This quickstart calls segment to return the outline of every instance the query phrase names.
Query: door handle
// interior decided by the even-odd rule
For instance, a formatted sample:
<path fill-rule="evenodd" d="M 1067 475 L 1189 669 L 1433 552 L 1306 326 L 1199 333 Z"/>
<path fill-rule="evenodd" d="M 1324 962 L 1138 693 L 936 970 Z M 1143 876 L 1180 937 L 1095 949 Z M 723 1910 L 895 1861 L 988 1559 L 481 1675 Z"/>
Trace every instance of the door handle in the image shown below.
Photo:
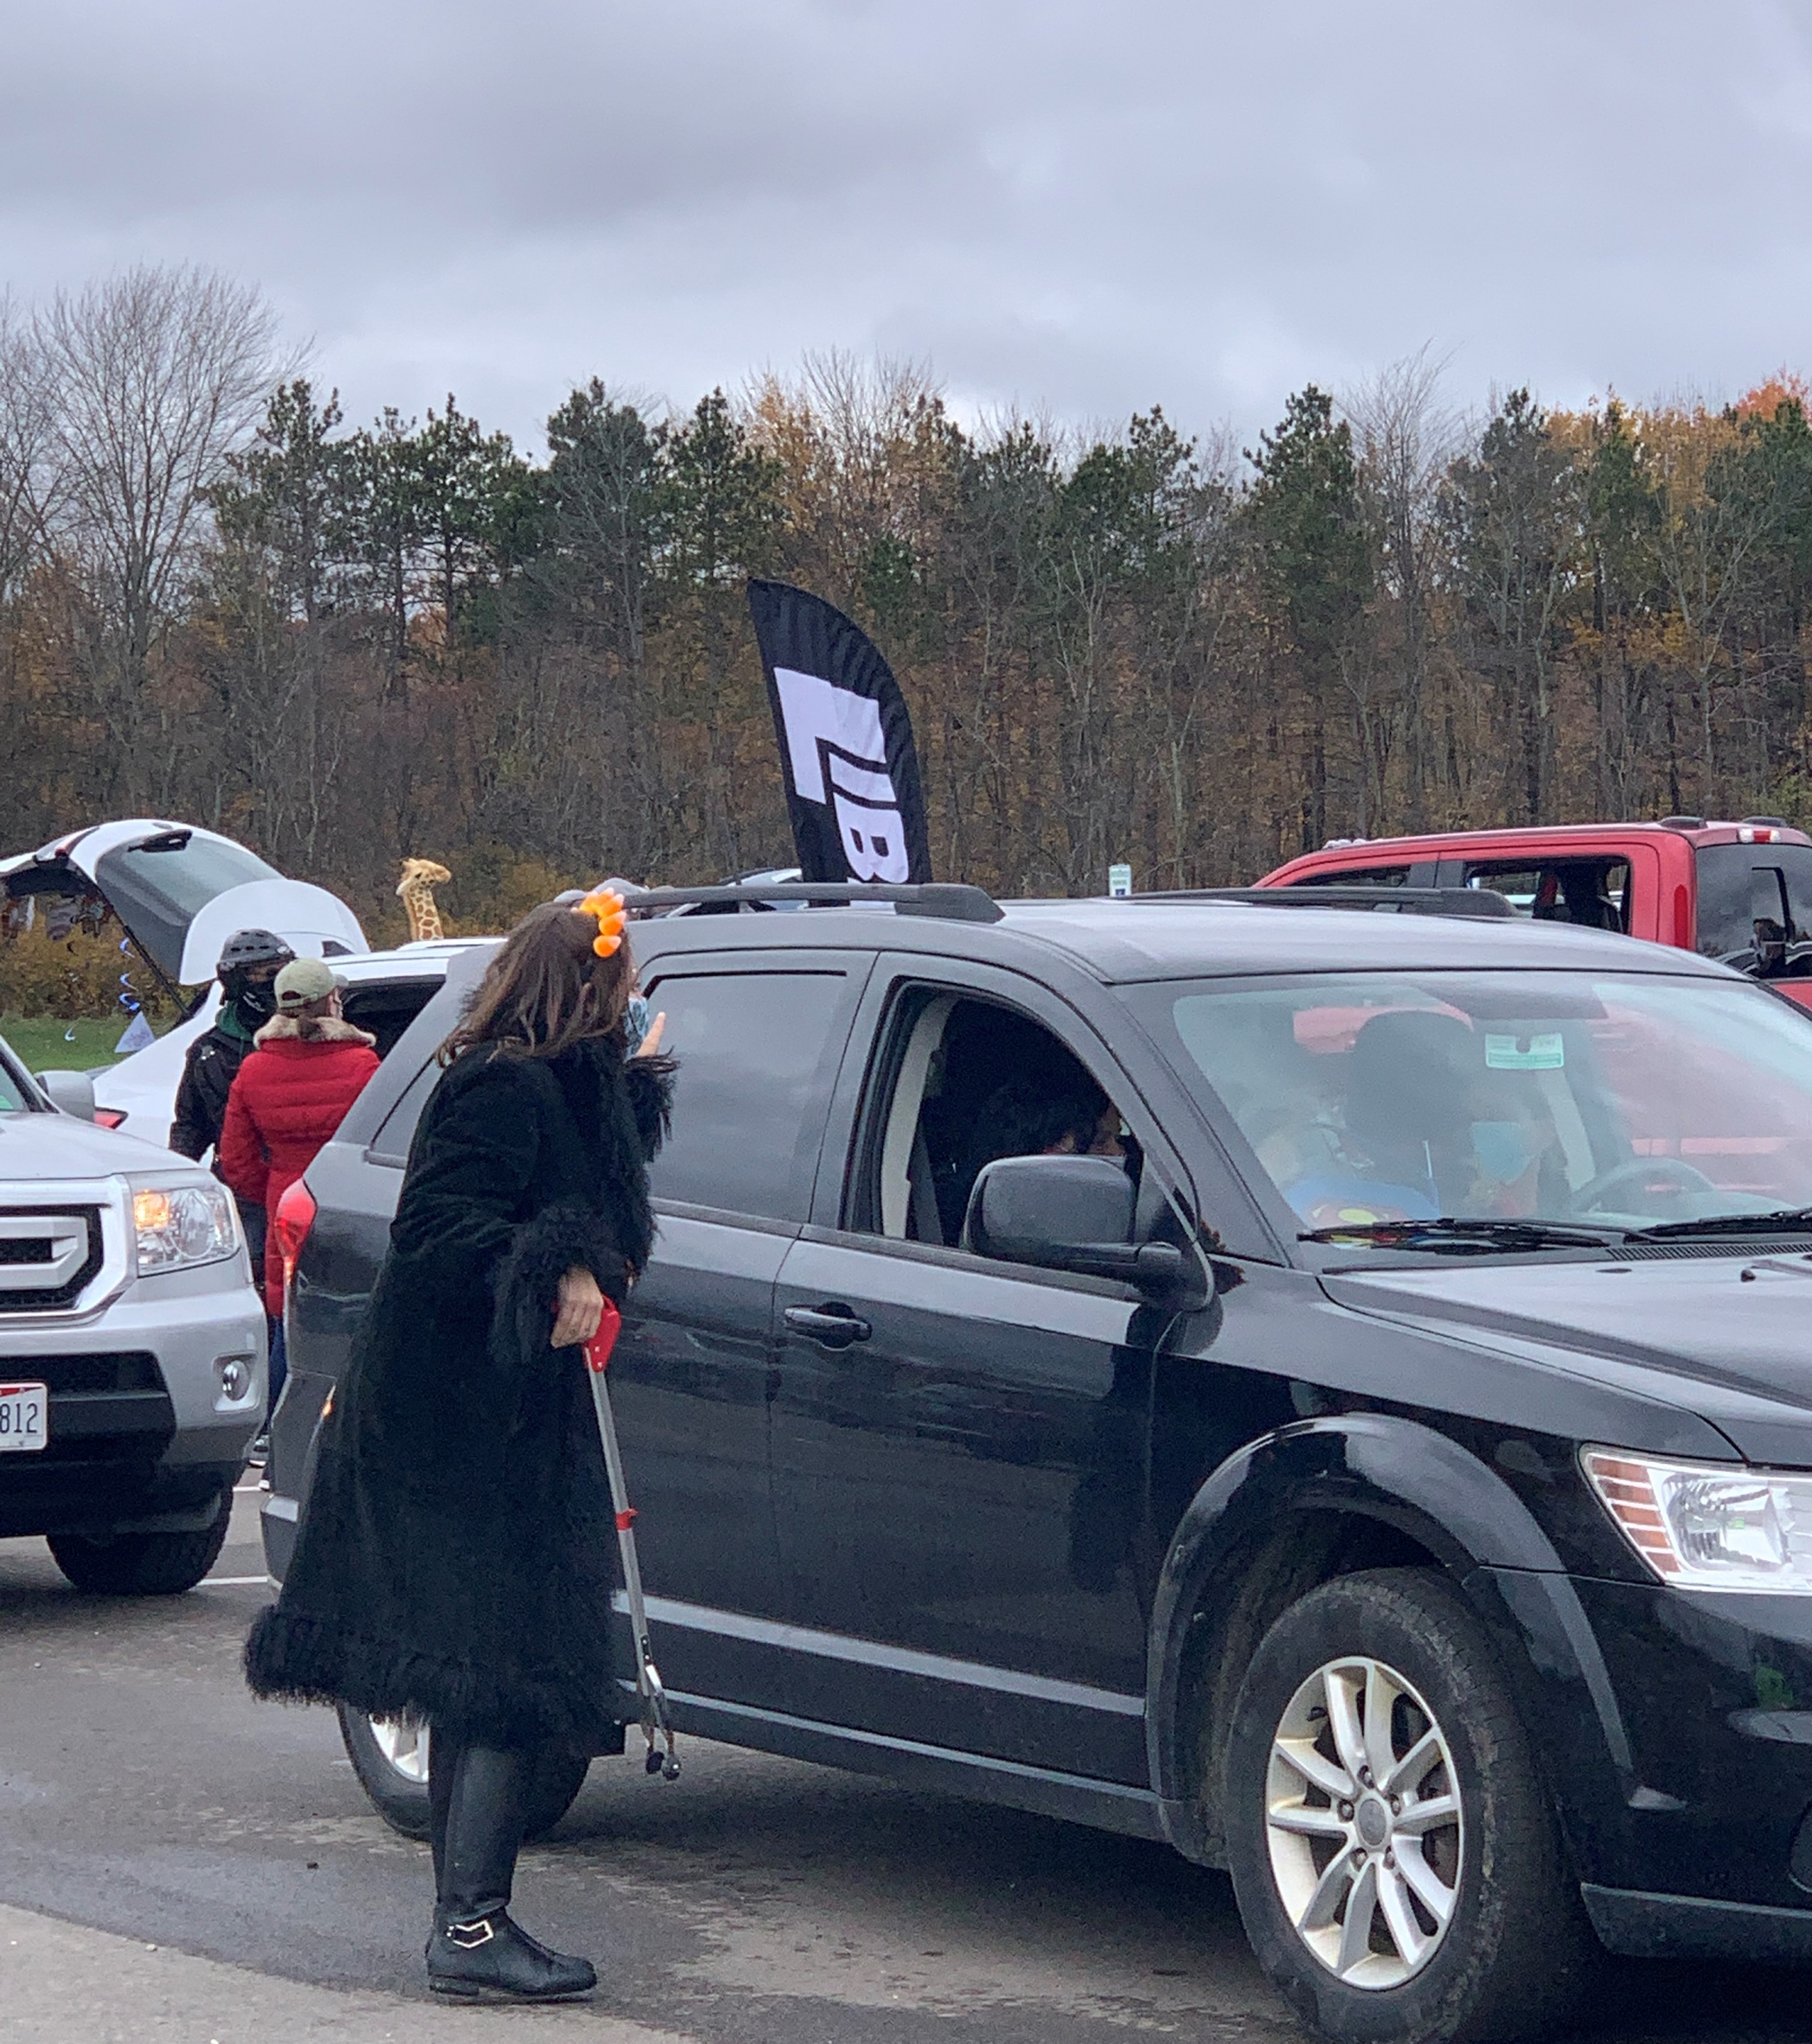
<path fill-rule="evenodd" d="M 872 1325 L 842 1305 L 828 1304 L 816 1307 L 795 1305 L 785 1308 L 784 1317 L 786 1326 L 829 1349 L 840 1349 L 872 1337 Z"/>

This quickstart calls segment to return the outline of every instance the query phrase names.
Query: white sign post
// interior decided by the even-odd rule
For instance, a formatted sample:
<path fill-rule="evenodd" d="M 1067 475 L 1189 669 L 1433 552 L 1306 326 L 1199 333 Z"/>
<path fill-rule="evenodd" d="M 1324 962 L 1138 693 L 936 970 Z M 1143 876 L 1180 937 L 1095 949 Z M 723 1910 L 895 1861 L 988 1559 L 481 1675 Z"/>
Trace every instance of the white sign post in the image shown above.
<path fill-rule="evenodd" d="M 1133 869 L 1130 863 L 1114 863 L 1108 868 L 1108 892 L 1111 898 L 1128 898 L 1133 894 Z"/>

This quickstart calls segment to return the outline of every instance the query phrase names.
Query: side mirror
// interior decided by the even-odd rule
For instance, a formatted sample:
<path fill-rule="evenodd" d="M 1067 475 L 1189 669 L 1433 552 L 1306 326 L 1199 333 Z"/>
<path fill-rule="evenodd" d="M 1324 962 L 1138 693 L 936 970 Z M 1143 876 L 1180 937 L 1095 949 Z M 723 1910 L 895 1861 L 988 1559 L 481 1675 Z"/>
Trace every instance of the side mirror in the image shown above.
<path fill-rule="evenodd" d="M 1172 1244 L 1130 1242 L 1136 1206 L 1133 1183 L 1119 1163 L 1102 1157 L 1034 1155 L 999 1159 L 983 1168 L 971 1195 L 963 1234 L 965 1245 L 984 1257 L 1118 1280 L 1158 1297 L 1181 1289 L 1187 1267 L 1182 1252 Z"/>
<path fill-rule="evenodd" d="M 35 1075 L 37 1080 L 59 1110 L 74 1117 L 93 1122 L 97 1105 L 93 1079 L 86 1072 L 62 1069 L 42 1072 Z"/>

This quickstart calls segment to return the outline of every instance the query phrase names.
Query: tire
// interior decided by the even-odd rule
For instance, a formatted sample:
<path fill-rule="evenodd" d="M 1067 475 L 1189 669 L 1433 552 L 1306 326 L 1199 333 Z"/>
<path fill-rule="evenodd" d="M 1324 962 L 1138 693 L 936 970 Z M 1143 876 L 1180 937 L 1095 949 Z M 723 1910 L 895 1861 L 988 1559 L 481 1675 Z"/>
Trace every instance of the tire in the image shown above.
<path fill-rule="evenodd" d="M 1596 1950 L 1563 1860 L 1553 1815 L 1488 1635 L 1454 1588 L 1432 1569 L 1358 1573 L 1321 1586 L 1284 1611 L 1259 1646 L 1235 1704 L 1223 1776 L 1226 1833 L 1235 1895 L 1259 1962 L 1300 2021 L 1323 2038 L 1347 2044 L 1486 2044 L 1564 2029 Z M 1378 1755 L 1401 1770 L 1391 1796 L 1379 1791 Z M 1367 1720 L 1367 1700 L 1389 1709 L 1389 1719 Z"/>
<path fill-rule="evenodd" d="M 209 1527 L 200 1531 L 125 1534 L 100 1540 L 75 1534 L 50 1535 L 47 1543 L 59 1568 L 77 1590 L 93 1594 L 118 1595 L 173 1595 L 187 1592 L 201 1582 L 212 1568 L 225 1543 L 231 1515 L 232 1492 L 224 1493 L 217 1515 Z"/>
<path fill-rule="evenodd" d="M 430 1837 L 430 1818 L 427 1769 L 430 1733 L 426 1726 L 375 1722 L 363 1713 L 342 1704 L 338 1713 L 343 1743 L 359 1783 L 385 1822 L 402 1836 L 421 1841 Z M 530 1788 L 524 1830 L 525 1843 L 537 1840 L 552 1829 L 567 1813 L 585 1781 L 591 1757 L 548 1748 L 539 1753 Z"/>

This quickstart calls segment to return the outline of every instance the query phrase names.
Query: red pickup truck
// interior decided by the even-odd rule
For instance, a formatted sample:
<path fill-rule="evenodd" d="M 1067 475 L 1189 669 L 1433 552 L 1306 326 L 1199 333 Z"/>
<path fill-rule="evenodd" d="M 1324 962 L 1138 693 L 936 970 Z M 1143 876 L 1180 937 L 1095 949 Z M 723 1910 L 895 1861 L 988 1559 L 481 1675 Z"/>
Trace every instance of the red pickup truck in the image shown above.
<path fill-rule="evenodd" d="M 1498 892 L 1536 919 L 1573 922 L 1702 953 L 1776 984 L 1779 992 L 1812 1008 L 1812 838 L 1774 817 L 1753 817 L 1728 823 L 1681 816 L 1647 823 L 1596 824 L 1439 834 L 1390 839 L 1338 841 L 1277 868 L 1258 883 L 1260 886 L 1323 885 L 1478 887 Z"/>

